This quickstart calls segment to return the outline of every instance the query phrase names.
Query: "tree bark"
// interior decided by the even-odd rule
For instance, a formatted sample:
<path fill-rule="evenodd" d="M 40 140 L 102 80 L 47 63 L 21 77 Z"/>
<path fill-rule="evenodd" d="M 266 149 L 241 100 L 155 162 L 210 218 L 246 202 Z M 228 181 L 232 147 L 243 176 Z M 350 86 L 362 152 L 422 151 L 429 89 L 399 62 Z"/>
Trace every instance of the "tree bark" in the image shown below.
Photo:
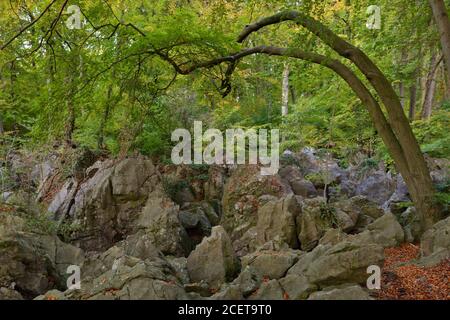
<path fill-rule="evenodd" d="M 411 85 L 409 89 L 410 98 L 409 105 L 409 111 L 408 115 L 409 117 L 409 121 L 412 122 L 415 120 L 415 116 L 417 99 L 417 79 L 412 80 L 414 81 Z"/>
<path fill-rule="evenodd" d="M 432 9 L 433 15 L 440 35 L 440 39 L 444 61 L 446 68 L 446 78 L 448 79 L 446 87 L 446 96 L 450 98 L 450 34 L 450 22 L 445 5 L 444 0 L 429 0 L 430 5 Z"/>
<path fill-rule="evenodd" d="M 281 111 L 282 117 L 283 117 L 287 116 L 288 112 L 289 94 L 289 78 L 290 72 L 289 65 L 285 64 L 282 77 L 282 106 Z"/>
<path fill-rule="evenodd" d="M 437 68 L 441 60 L 436 53 L 433 53 L 430 60 L 429 70 L 424 90 L 425 90 L 424 95 L 424 99 L 422 109 L 422 113 L 421 118 L 425 120 L 429 119 L 431 117 L 436 87 L 436 74 Z"/>

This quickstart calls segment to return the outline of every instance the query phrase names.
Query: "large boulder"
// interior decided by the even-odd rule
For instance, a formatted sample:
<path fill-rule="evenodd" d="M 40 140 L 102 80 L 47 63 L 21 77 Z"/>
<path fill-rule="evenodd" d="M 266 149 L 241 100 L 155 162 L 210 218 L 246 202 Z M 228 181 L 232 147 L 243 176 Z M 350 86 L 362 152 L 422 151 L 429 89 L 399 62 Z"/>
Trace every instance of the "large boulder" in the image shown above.
<path fill-rule="evenodd" d="M 164 193 L 159 185 L 149 194 L 145 205 L 137 216 L 136 220 L 133 224 L 132 231 L 142 230 L 149 236 L 153 244 L 161 250 L 164 254 L 182 256 L 189 253 L 192 248 L 192 244 L 185 229 L 183 228 L 179 218 L 179 209 Z"/>
<path fill-rule="evenodd" d="M 205 280 L 211 288 L 219 288 L 221 284 L 231 281 L 236 276 L 239 271 L 239 262 L 236 257 L 232 247 L 231 240 L 222 226 L 217 226 L 212 228 L 211 236 L 203 239 L 203 240 L 188 257 L 187 262 L 187 266 L 190 278 L 194 282 L 198 282 Z"/>
<path fill-rule="evenodd" d="M 66 295 L 74 299 L 81 299 L 102 300 L 106 299 L 125 300 L 170 300 L 187 299 L 188 297 L 177 277 L 175 276 L 173 268 L 165 259 L 157 258 L 143 260 L 125 255 L 115 260 L 113 266 L 91 282 L 83 283 L 80 292 L 66 292 Z"/>
<path fill-rule="evenodd" d="M 270 280 L 266 282 L 263 282 L 259 289 L 252 294 L 249 298 L 249 300 L 281 300 L 285 298 L 283 290 L 278 280 Z"/>
<path fill-rule="evenodd" d="M 426 231 L 423 235 L 421 239 L 421 253 L 424 257 L 440 253 L 441 256 L 444 251 L 450 258 L 450 217 L 447 218 L 435 224 L 432 228 Z"/>
<path fill-rule="evenodd" d="M 405 241 L 404 231 L 394 215 L 390 213 L 386 213 L 381 217 L 376 220 L 372 223 L 368 225 L 365 231 L 359 234 L 352 236 L 350 241 L 356 243 L 367 244 L 374 243 L 382 246 L 386 248 L 389 247 L 394 247 L 399 245 Z"/>
<path fill-rule="evenodd" d="M 302 300 L 307 299 L 310 294 L 319 288 L 315 285 L 310 283 L 306 276 L 302 275 L 291 274 L 279 280 L 279 283 L 289 299 L 294 300 Z"/>
<path fill-rule="evenodd" d="M 301 211 L 301 205 L 298 200 L 294 195 L 291 194 L 276 201 L 270 201 L 258 209 L 257 228 L 257 237 L 258 241 L 261 245 L 278 237 L 282 241 L 288 244 L 292 248 L 298 248 L 298 241 L 296 231 L 296 220 Z"/>
<path fill-rule="evenodd" d="M 124 159 L 116 164 L 111 160 L 96 163 L 86 171 L 87 176 L 91 177 L 77 187 L 76 195 L 68 198 L 70 206 L 64 214 L 68 216 L 69 222 L 79 230 L 72 235 L 75 243 L 88 250 L 105 250 L 126 236 L 129 232 L 133 222 L 144 204 L 149 194 L 159 182 L 158 176 L 155 168 L 151 161 L 141 157 Z M 66 192 L 63 188 L 62 192 Z"/>
<path fill-rule="evenodd" d="M 55 287 L 64 287 L 67 276 L 66 272 L 69 265 L 82 265 L 84 258 L 84 254 L 82 250 L 71 245 L 63 243 L 59 238 L 54 235 L 28 232 L 25 228 L 25 223 L 23 219 L 13 214 L 0 214 L 0 287 L 12 288 L 20 293 L 26 298 L 33 297 Z"/>
<path fill-rule="evenodd" d="M 344 286 L 324 288 L 324 290 L 312 293 L 308 299 L 309 300 L 372 300 L 368 292 L 358 285 L 342 285 Z"/>
<path fill-rule="evenodd" d="M 301 214 L 298 215 L 296 221 L 298 237 L 300 244 L 300 248 L 305 251 L 311 251 L 319 242 L 319 241 L 328 229 L 339 227 L 344 230 L 350 230 L 355 225 L 355 221 L 345 212 L 341 210 L 338 210 L 329 204 L 327 204 L 325 199 L 320 197 L 312 199 L 305 199 L 302 204 Z"/>
<path fill-rule="evenodd" d="M 322 286 L 327 285 L 333 285 L 350 282 L 363 283 L 367 280 L 367 267 L 371 265 L 383 266 L 384 254 L 383 247 L 374 244 L 364 245 L 356 245 L 350 242 L 343 242 L 332 247 L 321 256 L 314 260 L 305 273 L 306 276 L 311 282 Z"/>
<path fill-rule="evenodd" d="M 259 250 L 241 258 L 242 268 L 249 266 L 262 278 L 277 279 L 283 278 L 288 269 L 294 265 L 298 258 L 301 253 L 293 250 L 280 251 L 266 250 Z"/>
<path fill-rule="evenodd" d="M 356 188 L 355 193 L 357 195 L 362 195 L 366 197 L 379 205 L 383 205 L 390 198 L 394 192 L 396 188 L 396 181 L 392 177 L 390 173 L 386 173 L 382 170 L 380 170 L 368 176 L 360 182 Z"/>

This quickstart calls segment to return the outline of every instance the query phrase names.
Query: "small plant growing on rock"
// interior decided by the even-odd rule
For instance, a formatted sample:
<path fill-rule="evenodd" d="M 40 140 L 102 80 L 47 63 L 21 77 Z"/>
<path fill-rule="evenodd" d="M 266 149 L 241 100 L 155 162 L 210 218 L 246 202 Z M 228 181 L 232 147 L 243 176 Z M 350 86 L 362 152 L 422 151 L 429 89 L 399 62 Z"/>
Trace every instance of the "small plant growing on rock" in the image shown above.
<path fill-rule="evenodd" d="M 330 205 L 326 203 L 321 203 L 320 208 L 320 217 L 322 221 L 330 223 L 332 227 L 338 227 L 338 222 L 335 208 Z"/>

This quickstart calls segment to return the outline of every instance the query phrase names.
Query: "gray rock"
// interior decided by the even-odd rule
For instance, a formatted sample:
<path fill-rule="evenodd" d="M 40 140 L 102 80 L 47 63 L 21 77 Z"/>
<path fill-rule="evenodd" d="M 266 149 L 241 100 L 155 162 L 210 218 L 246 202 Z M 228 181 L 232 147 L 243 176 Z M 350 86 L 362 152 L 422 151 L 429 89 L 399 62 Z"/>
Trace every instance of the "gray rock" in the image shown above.
<path fill-rule="evenodd" d="M 325 288 L 324 290 L 312 293 L 308 299 L 309 300 L 372 300 L 369 295 L 367 291 L 366 291 L 358 285 L 346 285 L 336 288 Z"/>
<path fill-rule="evenodd" d="M 430 229 L 426 231 L 423 235 L 421 239 L 421 254 L 425 257 L 430 255 L 440 250 L 450 250 L 450 217 L 445 219 L 438 222 Z"/>
<path fill-rule="evenodd" d="M 295 179 L 297 180 L 292 180 L 290 185 L 295 195 L 299 195 L 306 198 L 313 198 L 317 196 L 318 194 L 316 189 L 313 184 L 309 181 L 304 179 Z"/>
<path fill-rule="evenodd" d="M 310 294 L 318 289 L 316 285 L 310 283 L 307 278 L 303 275 L 299 275 L 291 274 L 279 280 L 279 282 L 284 292 L 286 292 L 290 300 L 303 300 L 307 298 Z"/>
<path fill-rule="evenodd" d="M 324 198 L 319 197 L 312 199 L 306 199 L 303 201 L 301 214 L 297 216 L 296 222 L 298 237 L 300 244 L 300 248 L 305 251 L 311 251 L 316 246 L 327 229 L 334 227 L 332 220 L 324 218 L 323 211 L 326 206 L 327 206 Z"/>
<path fill-rule="evenodd" d="M 283 251 L 261 250 L 241 258 L 242 267 L 251 266 L 254 271 L 261 277 L 266 277 L 270 279 L 279 279 L 283 277 L 286 273 L 289 268 L 293 266 L 298 259 L 299 253 L 291 251 Z"/>
<path fill-rule="evenodd" d="M 249 300 L 282 300 L 284 299 L 283 290 L 280 284 L 277 280 L 271 280 L 267 282 L 263 282 L 260 288 L 254 294 L 249 297 Z"/>
<path fill-rule="evenodd" d="M 246 266 L 236 279 L 231 283 L 238 286 L 240 291 L 244 297 L 248 296 L 258 289 L 261 284 L 262 279 L 259 273 L 255 269 L 250 266 Z"/>
<path fill-rule="evenodd" d="M 0 287 L 0 301 L 3 300 L 23 300 L 23 298 L 21 294 L 15 290 L 10 288 L 2 287 Z"/>
<path fill-rule="evenodd" d="M 325 233 L 319 242 L 319 245 L 325 245 L 329 244 L 334 245 L 338 243 L 347 239 L 347 234 L 346 234 L 339 229 L 330 229 L 325 232 Z"/>
<path fill-rule="evenodd" d="M 277 237 L 282 241 L 286 242 L 291 248 L 298 248 L 298 242 L 296 232 L 296 217 L 301 213 L 301 208 L 296 197 L 291 194 L 277 201 L 271 201 L 258 209 L 257 231 L 258 243 L 263 244 Z"/>
<path fill-rule="evenodd" d="M 345 241 L 332 246 L 317 258 L 313 260 L 304 273 L 310 282 L 321 286 L 332 285 L 337 285 L 345 283 L 364 283 L 367 279 L 367 275 L 366 271 L 368 266 L 373 265 L 383 266 L 384 257 L 384 251 L 382 246 L 374 244 L 367 244 L 363 245 Z"/>
<path fill-rule="evenodd" d="M 234 253 L 229 236 L 221 226 L 217 226 L 212 228 L 211 236 L 203 239 L 202 241 L 188 257 L 187 262 L 187 266 L 190 278 L 192 281 L 197 282 L 204 280 L 209 284 L 211 288 L 219 288 L 221 284 L 232 280 L 239 271 L 239 263 Z"/>
<path fill-rule="evenodd" d="M 355 191 L 356 195 L 361 195 L 365 196 L 370 200 L 380 205 L 382 205 L 391 197 L 395 190 L 396 186 L 395 182 L 390 175 L 385 173 L 384 171 L 380 170 L 370 175 L 362 181 L 360 182 Z"/>

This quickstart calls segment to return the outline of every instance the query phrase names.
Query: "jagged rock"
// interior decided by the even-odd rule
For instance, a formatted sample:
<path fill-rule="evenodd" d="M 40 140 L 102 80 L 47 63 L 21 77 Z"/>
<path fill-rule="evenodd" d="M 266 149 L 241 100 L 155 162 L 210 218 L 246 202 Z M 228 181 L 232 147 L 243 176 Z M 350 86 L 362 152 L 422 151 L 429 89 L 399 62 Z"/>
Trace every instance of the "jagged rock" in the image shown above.
<path fill-rule="evenodd" d="M 24 297 L 28 298 L 42 293 L 50 289 L 55 286 L 65 285 L 66 271 L 68 265 L 79 265 L 83 262 L 84 256 L 83 252 L 79 249 L 62 242 L 55 236 L 53 236 L 22 231 L 25 222 L 17 216 L 0 214 L 0 287 L 9 287 L 13 285 L 16 291 L 20 292 Z"/>
<path fill-rule="evenodd" d="M 55 196 L 51 202 L 47 210 L 54 214 L 55 219 L 58 220 L 64 219 L 69 212 L 73 204 L 73 200 L 76 194 L 78 187 L 78 182 L 74 179 L 71 178 L 66 181 L 60 190 Z"/>
<path fill-rule="evenodd" d="M 321 245 L 325 245 L 329 244 L 334 245 L 338 243 L 347 239 L 347 234 L 343 232 L 339 229 L 328 229 L 318 243 Z"/>
<path fill-rule="evenodd" d="M 283 290 L 280 284 L 277 280 L 269 280 L 271 281 L 263 282 L 260 288 L 253 294 L 249 297 L 249 300 L 283 300 L 284 298 L 283 294 Z"/>
<path fill-rule="evenodd" d="M 327 219 L 323 213 L 324 208 L 326 208 L 326 203 L 324 198 L 319 197 L 312 199 L 306 199 L 303 201 L 301 213 L 297 217 L 296 222 L 298 237 L 300 244 L 300 248 L 305 251 L 310 251 L 315 247 L 326 230 L 333 227 L 333 219 Z M 328 213 L 333 214 L 333 211 Z M 335 218 L 334 216 L 329 218 Z"/>
<path fill-rule="evenodd" d="M 282 179 L 286 181 L 290 184 L 290 182 L 295 180 L 298 179 L 302 179 L 303 177 L 302 173 L 300 171 L 296 166 L 291 165 L 287 165 L 280 168 L 278 174 L 281 178 Z"/>
<path fill-rule="evenodd" d="M 222 199 L 225 180 L 225 175 L 224 168 L 217 166 L 213 165 L 209 167 L 208 174 L 208 180 L 204 184 L 205 199 L 209 201 L 216 200 L 220 200 Z"/>
<path fill-rule="evenodd" d="M 428 256 L 433 254 L 441 250 L 445 250 L 450 251 L 450 217 L 445 219 L 438 222 L 430 229 L 426 231 L 423 235 L 421 239 L 421 252 L 422 256 Z"/>
<path fill-rule="evenodd" d="M 239 275 L 232 283 L 233 285 L 237 285 L 240 291 L 245 298 L 251 294 L 259 288 L 261 284 L 262 278 L 258 272 L 251 266 L 247 266 L 243 267 L 243 271 Z"/>
<path fill-rule="evenodd" d="M 211 298 L 213 300 L 240 300 L 244 299 L 242 292 L 240 290 L 239 286 L 233 284 L 229 285 L 227 284 L 222 287 L 220 291 L 214 294 Z"/>
<path fill-rule="evenodd" d="M 192 248 L 192 244 L 188 237 L 188 235 L 181 225 L 178 215 L 178 207 L 164 194 L 160 188 L 157 188 L 149 194 L 146 204 L 137 218 L 134 227 L 135 230 L 144 230 L 146 234 L 150 237 L 150 241 L 166 255 L 182 256 L 189 252 Z"/>
<path fill-rule="evenodd" d="M 232 280 L 239 270 L 239 264 L 232 247 L 230 238 L 222 226 L 216 226 L 212 228 L 211 236 L 203 239 L 202 241 L 188 257 L 187 262 L 187 266 L 189 273 L 190 279 L 195 282 L 203 280 L 207 281 L 211 288 L 219 288 L 221 284 Z"/>
<path fill-rule="evenodd" d="M 68 213 L 70 222 L 80 229 L 72 235 L 73 241 L 88 250 L 105 250 L 128 234 L 137 215 L 140 211 L 149 194 L 159 182 L 155 167 L 151 161 L 141 157 L 124 159 L 116 164 L 112 161 L 98 162 L 88 169 L 88 175 L 93 176 L 80 185 L 76 194 L 72 200 L 73 204 Z"/>
<path fill-rule="evenodd" d="M 383 247 L 375 244 L 360 245 L 349 242 L 341 242 L 332 247 L 319 257 L 313 261 L 306 271 L 305 274 L 312 283 L 320 285 L 333 285 L 351 282 L 358 283 L 364 283 L 367 279 L 367 275 L 366 271 L 368 266 L 373 265 L 383 266 L 384 252 Z"/>
<path fill-rule="evenodd" d="M 307 278 L 303 275 L 299 275 L 291 274 L 279 280 L 279 282 L 284 292 L 288 295 L 289 299 L 294 300 L 303 300 L 307 298 L 310 294 L 318 289 L 316 285 L 310 283 Z"/>
<path fill-rule="evenodd" d="M 292 194 L 276 201 L 270 201 L 258 209 L 257 231 L 258 243 L 263 244 L 277 237 L 282 241 L 286 242 L 291 248 L 298 248 L 298 242 L 296 232 L 296 219 L 301 211 L 301 207 L 296 197 Z"/>
<path fill-rule="evenodd" d="M 350 241 L 354 242 L 363 243 L 374 243 L 380 245 L 384 247 L 392 247 L 397 246 L 404 242 L 404 234 L 403 230 L 401 226 L 393 214 L 387 213 L 376 220 L 372 223 L 367 226 L 367 230 L 359 234 L 353 236 Z"/>
<path fill-rule="evenodd" d="M 258 273 L 260 277 L 266 277 L 270 279 L 279 279 L 284 276 L 289 268 L 293 266 L 298 259 L 300 252 L 290 251 L 279 251 L 265 250 L 261 250 L 248 255 L 241 258 L 242 267 L 244 268 L 250 265 L 254 271 Z"/>
<path fill-rule="evenodd" d="M 191 237 L 195 244 L 200 242 L 204 236 L 209 236 L 211 231 L 211 224 L 208 218 L 202 209 L 197 207 L 192 209 L 188 211 L 186 210 L 179 212 L 178 217 L 180 222 L 183 227 Z"/>
<path fill-rule="evenodd" d="M 246 231 L 242 236 L 242 237 L 237 240 L 236 239 L 233 243 L 233 247 L 235 252 L 238 257 L 241 257 L 254 251 L 255 251 L 258 246 L 258 236 L 257 227 L 252 227 Z"/>
<path fill-rule="evenodd" d="M 221 218 L 221 224 L 230 235 L 232 241 L 238 240 L 247 230 L 256 225 L 257 219 L 257 212 L 259 205 L 258 198 L 263 195 L 271 195 L 280 197 L 288 191 L 278 175 L 268 176 L 261 176 L 260 167 L 254 165 L 240 165 L 234 170 L 224 186 L 223 201 L 222 199 L 223 209 L 223 214 Z"/>
<path fill-rule="evenodd" d="M 368 292 L 358 285 L 342 285 L 344 286 L 337 287 L 325 288 L 324 290 L 312 293 L 308 299 L 309 300 L 372 300 L 369 295 Z"/>
<path fill-rule="evenodd" d="M 414 207 L 408 207 L 399 217 L 399 222 L 402 226 L 404 230 L 405 236 L 405 241 L 411 243 L 420 241 L 420 238 L 422 234 L 422 228 L 420 218 L 416 211 Z"/>
<path fill-rule="evenodd" d="M 51 290 L 42 295 L 37 296 L 34 300 L 68 300 L 64 293 L 60 291 L 55 289 L 56 290 Z"/>
<path fill-rule="evenodd" d="M 105 299 L 134 300 L 170 300 L 187 299 L 188 297 L 182 286 L 174 274 L 172 268 L 168 262 L 162 259 L 147 260 L 143 261 L 139 259 L 127 256 L 123 256 L 114 265 L 112 269 L 95 278 L 91 285 L 83 286 L 80 295 L 84 298 L 92 300 Z"/>
<path fill-rule="evenodd" d="M 331 248 L 331 245 L 318 245 L 313 251 L 305 253 L 306 254 L 301 255 L 296 263 L 288 270 L 287 275 L 304 275 L 308 268 L 312 263 L 315 260 L 322 255 L 330 248 Z"/>
<path fill-rule="evenodd" d="M 333 203 L 333 207 L 346 213 L 351 219 L 354 224 L 351 228 L 348 222 L 348 230 L 343 231 L 362 232 L 366 227 L 376 219 L 380 217 L 384 214 L 383 210 L 379 208 L 377 204 L 369 200 L 363 196 L 356 196 L 346 200 L 341 200 L 337 202 Z"/>
<path fill-rule="evenodd" d="M 176 277 L 179 279 L 182 284 L 186 284 L 190 282 L 189 273 L 188 274 L 187 263 L 187 258 L 183 257 L 173 257 L 169 256 L 165 258 L 168 260 L 175 272 Z"/>
<path fill-rule="evenodd" d="M 350 282 L 355 283 L 364 283 L 367 279 L 367 275 L 366 271 L 368 266 L 373 265 L 383 266 L 384 257 L 384 251 L 382 246 L 375 244 L 359 244 L 348 241 L 344 241 L 333 246 L 329 245 L 320 245 L 311 252 L 301 256 L 296 264 L 288 271 L 287 275 L 302 275 L 306 276 L 309 282 L 321 286 L 337 285 Z"/>
<path fill-rule="evenodd" d="M 290 182 L 291 187 L 295 195 L 299 195 L 305 198 L 313 198 L 317 196 L 318 194 L 316 189 L 313 184 L 309 181 L 304 179 L 297 179 Z"/>
<path fill-rule="evenodd" d="M 27 297 L 38 295 L 58 285 L 63 285 L 66 271 L 65 266 L 71 264 L 77 264 L 77 261 L 59 261 L 60 257 L 66 258 L 64 251 L 61 254 L 56 251 L 51 252 L 47 251 L 49 246 L 55 245 L 49 236 L 43 239 L 38 235 L 22 233 L 8 239 L 4 238 L 0 240 L 0 286 L 8 286 L 14 282 L 16 290 Z"/>
<path fill-rule="evenodd" d="M 0 287 L 0 301 L 3 300 L 23 300 L 23 298 L 21 294 L 15 290 L 10 288 L 2 287 Z"/>
<path fill-rule="evenodd" d="M 360 182 L 355 191 L 356 195 L 362 195 L 366 197 L 370 200 L 378 204 L 378 205 L 382 205 L 391 197 L 395 190 L 396 184 L 389 173 L 387 175 L 384 171 L 380 170 L 370 175 L 362 181 Z"/>
<path fill-rule="evenodd" d="M 186 292 L 192 294 L 196 294 L 203 298 L 204 297 L 210 297 L 212 293 L 213 290 L 210 289 L 209 284 L 205 281 L 201 280 L 203 281 L 198 282 L 190 283 L 184 285 L 184 288 Z"/>

